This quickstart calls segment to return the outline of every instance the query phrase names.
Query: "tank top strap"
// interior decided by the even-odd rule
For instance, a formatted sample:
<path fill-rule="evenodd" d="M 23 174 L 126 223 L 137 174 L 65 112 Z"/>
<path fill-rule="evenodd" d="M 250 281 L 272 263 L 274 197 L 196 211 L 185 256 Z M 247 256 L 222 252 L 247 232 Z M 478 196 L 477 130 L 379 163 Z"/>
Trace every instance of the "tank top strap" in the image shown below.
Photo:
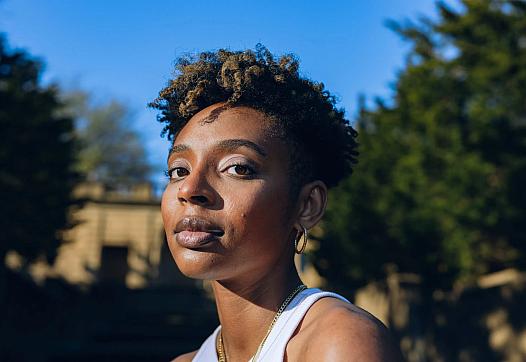
<path fill-rule="evenodd" d="M 217 356 L 216 347 L 216 339 L 220 330 L 221 326 L 218 326 L 210 336 L 205 340 L 192 360 L 192 362 L 209 362 L 218 360 Z"/>
<path fill-rule="evenodd" d="M 322 291 L 316 288 L 308 288 L 298 294 L 288 306 L 278 319 L 266 341 L 257 362 L 283 361 L 287 344 L 300 323 L 312 305 L 321 298 L 330 297 L 336 298 L 344 301 L 350 303 L 346 298 L 335 293 Z"/>
<path fill-rule="evenodd" d="M 344 301 L 350 303 L 347 299 L 335 293 L 322 291 L 316 288 L 308 288 L 299 293 L 290 303 L 278 319 L 267 339 L 262 349 L 257 362 L 270 362 L 283 361 L 286 347 L 294 332 L 312 305 L 321 298 L 328 297 L 336 298 Z M 206 362 L 217 361 L 216 340 L 221 327 L 219 325 L 210 336 L 204 342 L 192 360 L 194 362 Z"/>

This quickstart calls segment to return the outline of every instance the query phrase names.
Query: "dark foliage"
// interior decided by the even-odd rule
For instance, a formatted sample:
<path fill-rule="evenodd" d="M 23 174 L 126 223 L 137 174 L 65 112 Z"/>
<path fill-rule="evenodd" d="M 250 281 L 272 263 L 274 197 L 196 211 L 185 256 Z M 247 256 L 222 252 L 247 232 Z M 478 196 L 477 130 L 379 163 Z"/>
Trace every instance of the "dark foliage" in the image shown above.
<path fill-rule="evenodd" d="M 348 292 L 371 281 L 385 278 L 389 271 L 418 274 L 423 277 L 427 290 L 449 290 L 457 285 L 473 282 L 480 275 L 510 267 L 524 269 L 526 257 L 526 17 L 524 2 L 464 1 L 462 11 L 456 11 L 441 3 L 436 4 L 441 17 L 435 22 L 427 19 L 420 22 L 390 23 L 391 27 L 413 46 L 406 63 L 395 82 L 393 102 L 378 100 L 375 110 L 362 107 L 357 123 L 360 134 L 361 158 L 356 174 L 333 192 L 324 226 L 324 235 L 314 259 L 320 272 L 338 289 Z"/>
<path fill-rule="evenodd" d="M 45 88 L 39 85 L 39 77 L 41 70 L 41 64 L 22 51 L 9 50 L 4 39 L 0 38 L 0 199 L 2 240 L 0 244 L 0 266 L 4 267 L 4 258 L 7 251 L 11 250 L 18 251 L 29 263 L 42 255 L 52 262 L 62 239 L 61 231 L 69 227 L 68 209 L 76 203 L 72 198 L 72 189 L 79 177 L 72 169 L 75 152 L 75 144 L 72 119 L 58 116 L 61 105 L 58 100 L 56 89 L 51 87 Z"/>
<path fill-rule="evenodd" d="M 503 270 L 526 269 L 526 6 L 520 1 L 466 1 L 461 2 L 462 10 L 454 10 L 442 3 L 437 4 L 439 15 L 437 22 L 427 19 L 417 22 L 389 23 L 391 27 L 413 46 L 394 84 L 394 98 L 389 101 L 377 100 L 375 108 L 361 107 L 357 121 L 360 144 L 360 162 L 353 177 L 344 181 L 332 192 L 318 248 L 312 256 L 317 268 L 333 288 L 350 297 L 356 289 L 374 281 L 384 285 L 401 275 L 420 281 L 408 291 L 406 287 L 397 297 L 415 294 L 415 300 L 406 300 L 410 315 L 405 326 L 392 324 L 408 360 L 451 360 L 482 361 L 506 360 L 510 358 L 503 346 L 497 351 L 495 339 L 499 328 L 506 328 L 510 333 L 507 343 L 513 348 L 513 333 L 522 333 L 524 314 L 516 306 L 523 302 L 523 280 L 515 298 L 505 298 L 505 291 L 478 289 L 477 282 L 482 275 Z M 398 292 L 389 289 L 391 322 L 408 311 L 393 304 Z"/>

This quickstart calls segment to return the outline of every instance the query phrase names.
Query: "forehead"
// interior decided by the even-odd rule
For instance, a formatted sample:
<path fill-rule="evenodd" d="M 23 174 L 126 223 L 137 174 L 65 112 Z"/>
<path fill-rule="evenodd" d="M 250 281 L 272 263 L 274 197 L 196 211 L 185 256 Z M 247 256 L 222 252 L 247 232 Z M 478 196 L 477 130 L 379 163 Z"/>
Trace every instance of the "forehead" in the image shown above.
<path fill-rule="evenodd" d="M 272 137 L 272 131 L 275 126 L 275 121 L 263 113 L 255 109 L 244 106 L 240 106 L 225 108 L 223 104 L 216 104 L 205 109 L 194 115 L 182 129 L 174 140 L 174 145 L 196 141 L 201 144 L 218 142 L 223 140 L 232 139 L 246 139 L 259 144 L 263 145 L 276 142 L 278 137 Z"/>

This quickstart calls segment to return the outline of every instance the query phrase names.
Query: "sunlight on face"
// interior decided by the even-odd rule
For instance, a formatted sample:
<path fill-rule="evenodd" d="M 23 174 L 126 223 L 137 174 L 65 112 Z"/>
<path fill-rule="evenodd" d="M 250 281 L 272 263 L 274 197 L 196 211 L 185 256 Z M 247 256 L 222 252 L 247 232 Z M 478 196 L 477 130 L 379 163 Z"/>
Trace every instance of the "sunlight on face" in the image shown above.
<path fill-rule="evenodd" d="M 180 270 L 187 276 L 202 279 L 244 279 L 267 274 L 280 258 L 288 257 L 292 261 L 293 245 L 290 239 L 294 234 L 292 215 L 287 215 L 289 208 L 288 148 L 280 138 L 269 136 L 269 129 L 273 123 L 263 113 L 247 107 L 237 107 L 223 110 L 213 122 L 204 122 L 213 110 L 221 106 L 214 105 L 195 115 L 181 131 L 175 140 L 168 161 L 170 181 L 162 197 L 162 214 L 170 250 Z"/>

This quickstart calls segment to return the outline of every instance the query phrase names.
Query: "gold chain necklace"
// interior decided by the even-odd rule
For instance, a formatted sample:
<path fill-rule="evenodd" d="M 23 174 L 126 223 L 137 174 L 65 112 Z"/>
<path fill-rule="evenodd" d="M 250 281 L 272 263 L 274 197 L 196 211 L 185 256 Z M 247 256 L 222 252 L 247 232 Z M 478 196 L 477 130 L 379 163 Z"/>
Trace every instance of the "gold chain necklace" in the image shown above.
<path fill-rule="evenodd" d="M 307 288 L 304 284 L 300 284 L 285 300 L 280 307 L 276 313 L 267 331 L 267 332 L 254 355 L 249 362 L 256 362 L 262 349 L 264 344 L 271 332 L 273 327 L 277 321 L 280 316 L 296 295 Z M 221 331 L 219 331 L 218 337 L 216 340 L 216 348 L 219 362 L 227 362 Z"/>

